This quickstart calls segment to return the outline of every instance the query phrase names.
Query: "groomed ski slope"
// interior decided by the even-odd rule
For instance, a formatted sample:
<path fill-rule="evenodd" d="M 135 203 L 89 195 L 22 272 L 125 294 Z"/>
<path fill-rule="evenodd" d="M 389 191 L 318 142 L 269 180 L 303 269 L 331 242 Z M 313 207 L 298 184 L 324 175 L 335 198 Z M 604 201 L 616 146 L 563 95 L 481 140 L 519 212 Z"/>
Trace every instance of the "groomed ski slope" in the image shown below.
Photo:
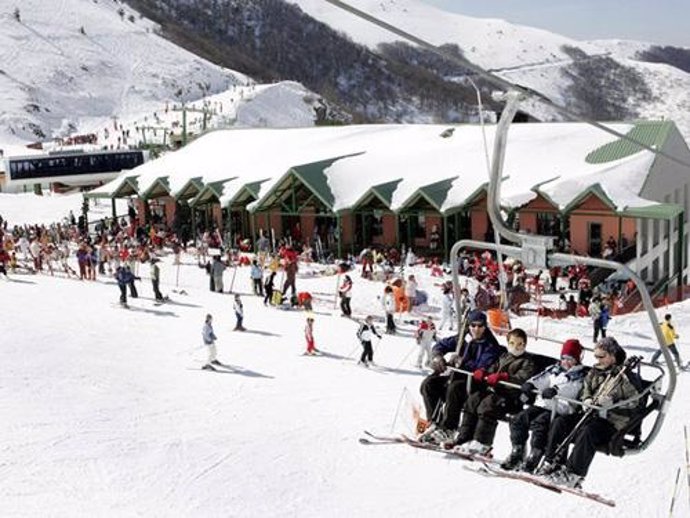
<path fill-rule="evenodd" d="M 239 269 L 234 289 L 244 295 L 246 333 L 233 332 L 232 296 L 209 293 L 207 276 L 188 255 L 179 270 L 179 287 L 189 295 L 174 294 L 176 271 L 169 255 L 161 263 L 163 292 L 171 296 L 173 302 L 155 307 L 146 266 L 141 269 L 140 296 L 127 311 L 117 306 L 118 288 L 109 277 L 90 283 L 40 275 L 14 277 L 14 283 L 0 279 L 0 351 L 4 366 L 0 372 L 0 517 L 158 516 L 163 517 L 438 517 L 452 514 L 477 517 L 630 516 L 667 517 L 677 468 L 684 466 L 683 425 L 690 422 L 687 402 L 688 374 L 681 374 L 675 400 L 660 436 L 647 452 L 626 459 L 596 457 L 585 487 L 617 501 L 615 509 L 512 481 L 488 479 L 463 470 L 460 461 L 403 446 L 362 446 L 356 441 L 364 429 L 388 434 L 405 388 L 416 398 L 422 376 L 412 368 L 412 356 L 402 361 L 414 345 L 409 325 L 400 336 L 385 336 L 376 351 L 375 361 L 388 369 L 365 370 L 346 358 L 360 351 L 355 337 L 356 323 L 339 316 L 333 305 L 336 277 L 298 278 L 298 286 L 315 294 L 315 344 L 331 356 L 303 357 L 305 313 L 264 307 L 258 297 L 250 296 L 248 268 Z M 201 327 L 206 313 L 213 313 L 220 360 L 238 367 L 238 373 L 225 374 L 202 371 Z M 609 331 L 624 343 L 649 348 L 651 328 L 642 314 L 613 319 Z M 354 314 L 381 313 L 377 297 L 383 286 L 354 276 Z M 539 323 L 544 336 L 563 338 L 577 336 L 590 341 L 589 321 L 571 319 Z M 669 307 L 681 335 L 680 350 L 687 360 L 690 355 L 688 303 Z M 675 516 L 689 516 L 687 489 L 682 475 Z M 414 271 L 433 301 L 440 295 L 424 267 Z M 497 432 L 496 455 L 508 453 L 508 430 L 503 423 Z M 533 350 L 558 352 L 558 346 L 543 340 L 528 344 Z M 534 316 L 513 322 L 529 330 L 536 328 Z M 404 406 L 396 428 L 404 432 L 407 413 Z M 226 290 L 233 272 L 226 271 Z"/>

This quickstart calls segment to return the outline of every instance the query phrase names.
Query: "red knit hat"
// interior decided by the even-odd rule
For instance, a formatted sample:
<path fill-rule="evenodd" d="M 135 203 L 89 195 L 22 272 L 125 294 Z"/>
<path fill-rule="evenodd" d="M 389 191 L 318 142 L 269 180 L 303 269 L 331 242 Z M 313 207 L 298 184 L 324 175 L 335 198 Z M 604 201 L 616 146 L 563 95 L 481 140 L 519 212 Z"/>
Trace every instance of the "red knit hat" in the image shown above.
<path fill-rule="evenodd" d="M 561 356 L 569 356 L 579 361 L 581 357 L 582 351 L 582 346 L 578 339 L 567 339 L 563 344 L 561 352 Z"/>

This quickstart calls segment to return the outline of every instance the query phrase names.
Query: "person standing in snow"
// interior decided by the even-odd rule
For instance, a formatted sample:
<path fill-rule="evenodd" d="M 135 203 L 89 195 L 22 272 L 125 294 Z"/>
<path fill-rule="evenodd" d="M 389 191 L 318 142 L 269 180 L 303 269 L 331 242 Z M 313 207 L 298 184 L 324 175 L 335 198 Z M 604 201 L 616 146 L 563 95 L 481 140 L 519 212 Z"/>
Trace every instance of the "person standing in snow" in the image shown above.
<path fill-rule="evenodd" d="M 373 361 L 373 353 L 372 340 L 374 335 L 381 339 L 380 335 L 377 331 L 373 323 L 373 318 L 370 314 L 360 326 L 357 332 L 357 336 L 361 343 L 363 348 L 363 351 L 358 364 L 368 368 L 371 365 L 375 365 Z"/>
<path fill-rule="evenodd" d="M 431 316 L 429 316 L 419 324 L 416 334 L 416 340 L 419 347 L 419 352 L 415 366 L 420 369 L 424 366 L 429 367 L 431 358 L 431 346 L 436 340 L 436 329 Z M 426 362 L 423 362 L 426 355 Z"/>
<path fill-rule="evenodd" d="M 219 293 L 223 293 L 224 286 L 223 285 L 223 274 L 228 265 L 224 264 L 221 260 L 220 254 L 213 257 L 213 262 L 211 266 L 211 275 L 213 280 L 213 284 L 215 291 Z"/>
<path fill-rule="evenodd" d="M 660 325 L 665 344 L 674 357 L 676 361 L 679 370 L 683 370 L 683 364 L 676 346 L 675 342 L 679 337 L 671 321 L 672 317 L 670 314 L 665 314 L 664 321 Z M 661 349 L 658 349 L 653 355 L 651 359 L 652 364 L 656 365 L 661 354 L 662 354 Z"/>
<path fill-rule="evenodd" d="M 274 287 L 274 280 L 276 275 L 276 271 L 271 271 L 266 280 L 264 284 L 265 293 L 264 302 L 263 300 L 265 306 L 271 303 L 273 295 Z"/>
<path fill-rule="evenodd" d="M 353 285 L 353 282 L 349 275 L 345 274 L 343 282 L 339 289 L 339 294 L 341 301 L 340 305 L 342 313 L 341 316 L 350 317 L 352 312 L 350 304 Z"/>
<path fill-rule="evenodd" d="M 315 346 L 315 342 L 314 338 L 313 329 L 314 318 L 309 316 L 306 320 L 305 331 L 305 336 L 307 348 L 305 354 L 308 355 L 314 355 L 320 352 Z"/>
<path fill-rule="evenodd" d="M 159 302 L 163 302 L 164 298 L 159 288 L 160 278 L 160 269 L 158 265 L 159 260 L 156 258 L 150 258 L 150 274 L 155 300 Z"/>
<path fill-rule="evenodd" d="M 206 364 L 201 368 L 205 370 L 214 370 L 213 365 L 222 365 L 216 358 L 217 354 L 215 343 L 217 339 L 212 326 L 212 315 L 207 313 L 205 323 L 202 329 L 202 336 L 204 344 L 208 349 L 208 359 Z"/>
<path fill-rule="evenodd" d="M 452 331 L 454 327 L 454 310 L 453 305 L 454 305 L 452 285 L 444 284 L 442 296 L 442 304 L 441 321 L 439 325 L 439 330 L 443 330 L 446 324 L 449 323 L 449 329 Z"/>
<path fill-rule="evenodd" d="M 262 279 L 263 281 L 263 272 L 256 259 L 254 259 L 250 268 L 250 276 L 253 284 L 253 288 L 254 294 L 260 296 L 264 296 Z"/>
<path fill-rule="evenodd" d="M 519 469 L 531 473 L 535 470 L 547 449 L 553 451 L 557 445 L 548 444 L 549 430 L 552 419 L 552 411 L 556 416 L 573 416 L 578 409 L 567 401 L 559 399 L 555 396 L 576 400 L 582 388 L 586 372 L 581 363 L 582 346 L 577 339 L 569 339 L 563 343 L 560 362 L 550 366 L 524 383 L 521 389 L 521 401 L 525 403 L 534 402 L 536 392 L 536 401 L 513 417 L 510 422 L 510 432 L 512 451 L 509 457 L 500 466 L 506 470 Z M 530 431 L 532 432 L 530 454 L 526 457 L 526 445 Z"/>
<path fill-rule="evenodd" d="M 129 284 L 134 282 L 134 277 L 129 268 L 121 265 L 116 269 L 115 276 L 120 292 L 120 303 L 123 307 L 127 307 L 127 287 Z"/>
<path fill-rule="evenodd" d="M 396 334 L 396 326 L 394 320 L 394 314 L 396 305 L 392 286 L 386 286 L 384 289 L 383 305 L 386 316 L 386 334 Z"/>
<path fill-rule="evenodd" d="M 234 303 L 233 308 L 235 313 L 236 319 L 236 327 L 233 329 L 236 331 L 243 331 L 247 330 L 243 326 L 243 316 L 244 318 L 243 305 L 240 295 L 235 293 L 234 299 Z"/>

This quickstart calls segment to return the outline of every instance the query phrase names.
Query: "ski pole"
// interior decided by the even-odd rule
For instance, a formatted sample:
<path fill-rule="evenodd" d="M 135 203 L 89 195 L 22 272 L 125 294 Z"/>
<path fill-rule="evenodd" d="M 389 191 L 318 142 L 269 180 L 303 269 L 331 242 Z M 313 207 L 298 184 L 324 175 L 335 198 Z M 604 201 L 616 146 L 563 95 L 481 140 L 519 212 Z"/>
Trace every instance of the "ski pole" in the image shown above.
<path fill-rule="evenodd" d="M 418 346 L 413 346 L 415 347 L 412 347 L 401 361 L 396 367 L 396 369 L 400 369 L 405 363 L 408 359 L 414 350 L 417 349 Z"/>
<path fill-rule="evenodd" d="M 681 470 L 681 468 L 678 468 L 677 470 L 674 487 L 671 500 L 669 511 L 669 518 L 671 518 L 673 514 L 673 511 L 679 485 L 679 481 Z"/>
<path fill-rule="evenodd" d="M 690 505 L 690 453 L 688 441 L 688 428 L 686 424 L 684 427 L 685 448 L 686 464 L 686 468 L 688 487 L 688 493 L 689 507 Z"/>

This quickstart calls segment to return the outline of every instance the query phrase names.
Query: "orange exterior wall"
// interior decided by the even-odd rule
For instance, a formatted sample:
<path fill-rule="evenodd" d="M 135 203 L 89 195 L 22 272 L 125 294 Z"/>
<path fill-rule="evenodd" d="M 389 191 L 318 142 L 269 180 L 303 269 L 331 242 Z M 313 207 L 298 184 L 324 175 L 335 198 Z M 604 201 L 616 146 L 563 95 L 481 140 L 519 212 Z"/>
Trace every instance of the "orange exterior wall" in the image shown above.
<path fill-rule="evenodd" d="M 589 249 L 588 223 L 600 223 L 602 226 L 602 246 L 611 235 L 618 241 L 619 229 L 619 217 L 614 214 L 613 210 L 594 194 L 590 194 L 569 214 L 570 232 L 570 238 L 571 247 L 575 252 L 583 255 L 587 253 Z"/>
<path fill-rule="evenodd" d="M 558 214 L 560 210 L 540 195 L 537 195 L 537 197 L 518 210 L 520 230 L 528 233 L 535 234 L 537 233 L 537 213 L 547 213 Z"/>
<path fill-rule="evenodd" d="M 489 226 L 489 218 L 486 209 L 486 194 L 484 194 L 470 207 L 471 223 L 471 229 L 472 239 L 475 240 L 483 241 L 488 230 Z"/>

